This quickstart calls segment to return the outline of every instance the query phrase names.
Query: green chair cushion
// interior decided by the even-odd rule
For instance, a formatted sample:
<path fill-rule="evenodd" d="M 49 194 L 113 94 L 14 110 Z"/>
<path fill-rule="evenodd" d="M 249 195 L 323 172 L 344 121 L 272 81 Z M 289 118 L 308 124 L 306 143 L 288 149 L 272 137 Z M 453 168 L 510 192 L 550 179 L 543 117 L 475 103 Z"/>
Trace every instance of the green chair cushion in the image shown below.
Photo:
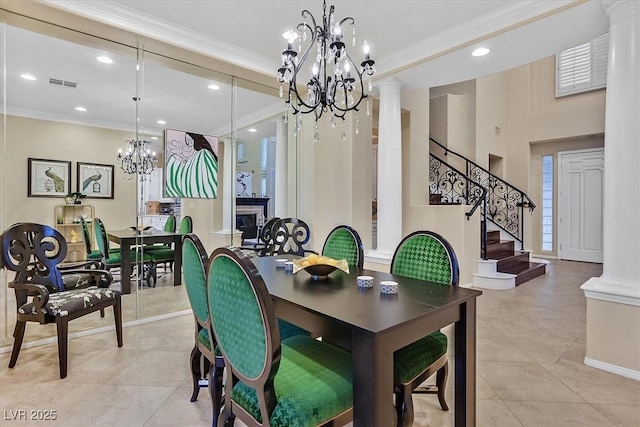
<path fill-rule="evenodd" d="M 408 383 L 428 368 L 434 362 L 447 352 L 447 337 L 442 333 L 438 331 L 407 346 L 394 352 L 394 382 L 403 384 Z"/>
<path fill-rule="evenodd" d="M 122 260 L 119 252 L 117 253 L 109 253 L 105 264 L 109 266 L 110 265 L 120 265 Z M 142 253 L 142 257 L 141 262 L 149 262 L 152 260 L 151 256 L 145 253 Z M 137 261 L 136 256 L 136 252 L 130 252 L 129 257 L 131 262 L 134 263 Z"/>
<path fill-rule="evenodd" d="M 336 259 L 346 259 L 350 268 L 354 268 L 357 267 L 358 259 L 358 254 L 359 248 L 352 234 L 345 229 L 341 228 L 336 230 L 328 237 L 323 250 L 323 255 Z"/>
<path fill-rule="evenodd" d="M 299 335 L 282 341 L 282 355 L 279 368 L 274 380 L 274 387 L 278 402 L 270 421 L 271 427 L 307 427 L 319 425 L 352 407 L 353 397 L 351 354 L 345 351 L 308 337 Z M 232 399 L 246 410 L 258 421 L 262 422 L 257 396 L 255 390 L 239 381 L 233 388 Z"/>
<path fill-rule="evenodd" d="M 298 335 L 304 335 L 309 336 L 310 334 L 308 331 L 284 320 L 278 318 L 278 324 L 280 333 L 281 341 L 291 337 Z"/>
<path fill-rule="evenodd" d="M 451 260 L 448 253 L 441 243 L 432 237 L 427 235 L 417 235 L 407 240 L 399 249 L 394 261 L 392 274 L 450 285 L 452 281 L 453 274 L 452 269 Z"/>
<path fill-rule="evenodd" d="M 102 255 L 100 251 L 98 250 L 94 250 L 87 254 L 87 259 L 90 260 L 100 260 L 102 259 Z"/>
<path fill-rule="evenodd" d="M 146 249 L 145 247 L 144 253 L 149 255 L 153 261 L 157 262 L 166 260 L 169 261 L 174 261 L 175 257 L 175 250 L 170 248 L 164 247 L 158 247 L 156 248 L 152 248 Z"/>

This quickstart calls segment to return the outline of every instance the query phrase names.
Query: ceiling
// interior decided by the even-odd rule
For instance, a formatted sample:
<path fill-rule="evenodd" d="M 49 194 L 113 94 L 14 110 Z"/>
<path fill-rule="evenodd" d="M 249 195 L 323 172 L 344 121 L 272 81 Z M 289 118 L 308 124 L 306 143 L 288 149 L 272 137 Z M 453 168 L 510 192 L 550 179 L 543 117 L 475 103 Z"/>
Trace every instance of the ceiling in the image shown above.
<path fill-rule="evenodd" d="M 374 81 L 391 77 L 402 83 L 404 89 L 428 88 L 476 78 L 529 63 L 591 39 L 608 31 L 608 21 L 599 1 L 548 0 L 532 1 L 425 0 L 363 1 L 334 0 L 336 18 L 352 16 L 356 24 L 356 47 L 347 47 L 357 62 L 362 55 L 358 51 L 363 40 L 369 43 L 377 71 Z M 202 70 L 179 70 L 154 65 L 152 55 L 145 58 L 145 85 L 142 92 L 135 92 L 135 50 L 116 52 L 117 61 L 108 68 L 94 61 L 99 50 L 9 27 L 7 31 L 7 100 L 9 113 L 33 111 L 63 120 L 135 130 L 135 93 L 142 93 L 145 132 L 158 135 L 164 127 L 154 123 L 159 118 L 180 118 L 179 124 L 169 122 L 164 126 L 218 134 L 222 134 L 230 121 L 229 104 L 215 99 L 230 99 L 230 85 L 223 80 L 220 91 L 203 90 L 207 85 L 225 78 Z M 109 1 L 43 0 L 50 6 L 183 47 L 274 77 L 285 44 L 282 33 L 302 22 L 301 11 L 305 7 L 319 20 L 322 16 L 322 3 L 318 0 L 286 1 L 113 0 Z M 260 116 L 274 115 L 285 106 L 277 97 L 246 91 L 238 96 L 247 98 L 237 102 L 238 128 L 256 124 Z M 29 69 L 38 71 L 46 76 L 79 82 L 76 89 L 30 85 L 10 78 Z M 53 101 L 61 90 L 74 91 L 79 98 Z M 491 48 L 490 54 L 479 58 L 469 55 L 478 46 Z M 91 106 L 86 113 L 70 112 L 79 101 Z M 266 122 L 267 133 L 275 134 L 275 124 L 270 120 Z"/>

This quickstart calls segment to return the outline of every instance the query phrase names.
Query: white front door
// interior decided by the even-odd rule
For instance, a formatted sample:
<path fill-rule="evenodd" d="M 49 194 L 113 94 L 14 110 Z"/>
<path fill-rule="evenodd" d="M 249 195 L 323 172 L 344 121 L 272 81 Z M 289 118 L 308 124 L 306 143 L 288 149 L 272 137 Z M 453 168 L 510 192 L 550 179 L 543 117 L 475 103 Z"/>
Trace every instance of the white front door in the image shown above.
<path fill-rule="evenodd" d="M 560 259 L 603 263 L 602 207 L 603 195 L 604 162 L 604 149 L 596 149 L 559 153 L 560 178 L 559 229 L 559 255 Z"/>

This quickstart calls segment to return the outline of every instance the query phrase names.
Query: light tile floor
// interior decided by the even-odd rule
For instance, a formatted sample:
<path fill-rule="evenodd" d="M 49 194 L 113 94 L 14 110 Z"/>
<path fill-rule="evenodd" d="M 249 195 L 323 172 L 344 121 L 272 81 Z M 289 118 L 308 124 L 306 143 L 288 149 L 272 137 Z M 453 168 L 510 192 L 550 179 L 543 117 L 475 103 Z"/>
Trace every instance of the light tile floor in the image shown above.
<path fill-rule="evenodd" d="M 640 426 L 640 383 L 584 365 L 586 302 L 580 287 L 588 278 L 601 275 L 601 265 L 553 260 L 547 274 L 509 291 L 485 291 L 478 301 L 477 378 L 477 426 Z M 65 426 L 207 426 L 212 423 L 208 391 L 202 388 L 198 402 L 190 403 L 191 385 L 188 360 L 193 341 L 193 321 L 190 314 L 124 329 L 124 348 L 116 348 L 114 331 L 72 339 L 69 348 L 69 376 L 64 380 L 59 379 L 56 345 L 23 349 L 16 367 L 8 370 L 8 354 L 0 354 L 0 426 L 54 425 Z M 414 395 L 416 414 L 415 426 L 437 426 L 452 425 L 452 413 L 441 411 L 434 395 Z M 31 410 L 56 410 L 56 422 L 11 420 L 22 409 L 29 419 Z M 453 404 L 451 375 L 447 392 L 449 404 Z"/>

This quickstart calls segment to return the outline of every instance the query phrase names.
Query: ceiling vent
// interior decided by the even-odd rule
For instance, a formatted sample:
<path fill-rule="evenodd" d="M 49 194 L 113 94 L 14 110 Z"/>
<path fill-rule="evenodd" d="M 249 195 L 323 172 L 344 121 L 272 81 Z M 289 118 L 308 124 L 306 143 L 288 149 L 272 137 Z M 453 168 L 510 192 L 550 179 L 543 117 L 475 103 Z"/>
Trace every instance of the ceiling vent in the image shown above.
<path fill-rule="evenodd" d="M 55 85 L 72 88 L 76 88 L 77 87 L 77 83 L 53 78 L 49 78 L 49 83 Z"/>

